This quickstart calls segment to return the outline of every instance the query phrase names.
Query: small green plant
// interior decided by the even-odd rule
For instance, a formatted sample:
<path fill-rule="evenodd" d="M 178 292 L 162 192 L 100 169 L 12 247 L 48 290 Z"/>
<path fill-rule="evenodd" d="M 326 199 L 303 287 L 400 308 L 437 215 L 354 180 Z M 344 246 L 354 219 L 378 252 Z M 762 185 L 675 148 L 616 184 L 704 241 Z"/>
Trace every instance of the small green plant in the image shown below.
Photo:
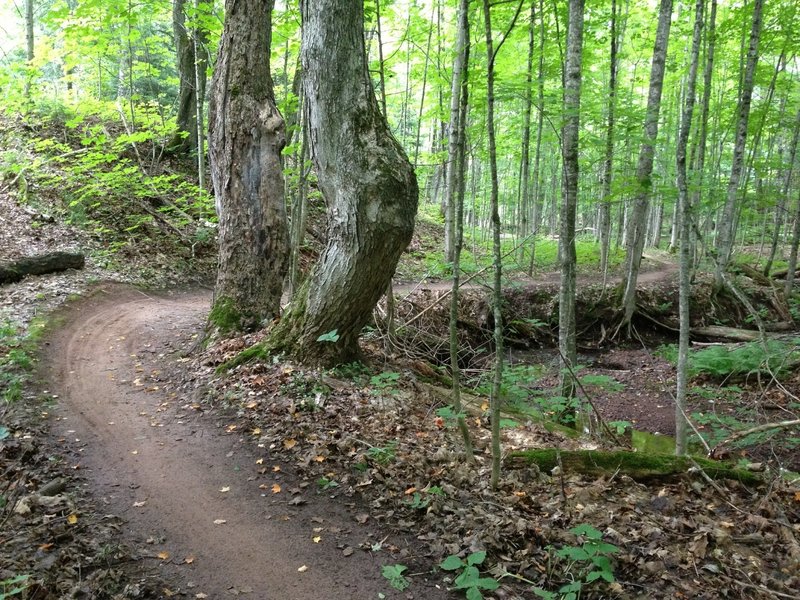
<path fill-rule="evenodd" d="M 334 480 L 325 477 L 321 477 L 317 480 L 317 484 L 321 492 L 322 491 L 326 491 L 334 488 L 339 487 L 340 484 Z"/>
<path fill-rule="evenodd" d="M 612 564 L 610 557 L 619 551 L 618 546 L 602 541 L 602 533 L 591 525 L 587 524 L 582 524 L 570 529 L 570 532 L 577 536 L 579 545 L 566 546 L 556 551 L 555 555 L 563 565 L 561 577 L 570 581 L 560 586 L 556 593 L 536 586 L 532 591 L 539 597 L 548 600 L 578 600 L 583 590 L 587 585 L 599 580 L 610 583 L 615 581 Z"/>
<path fill-rule="evenodd" d="M 486 559 L 486 551 L 480 551 L 469 554 L 464 561 L 457 555 L 450 555 L 438 566 L 442 569 L 448 571 L 461 571 L 454 580 L 456 590 L 465 590 L 467 600 L 483 600 L 482 590 L 489 591 L 496 590 L 499 586 L 499 582 L 491 577 L 481 577 L 479 567 Z"/>
<path fill-rule="evenodd" d="M 386 446 L 382 447 L 371 446 L 366 453 L 367 457 L 382 465 L 386 465 L 393 461 L 396 457 L 397 441 L 390 441 Z"/>
<path fill-rule="evenodd" d="M 20 575 L 0 581 L 0 600 L 4 600 L 18 594 L 22 594 L 29 586 L 27 582 L 30 576 L 28 575 Z"/>
<path fill-rule="evenodd" d="M 338 342 L 340 337 L 336 328 L 319 336 L 316 341 L 319 342 L 325 342 L 334 343 Z"/>
<path fill-rule="evenodd" d="M 432 486 L 419 492 L 414 492 L 412 498 L 405 503 L 412 509 L 422 509 L 427 508 L 432 500 L 434 496 L 444 496 L 445 493 L 440 486 Z"/>
<path fill-rule="evenodd" d="M 399 591 L 404 591 L 410 586 L 410 582 L 403 574 L 407 569 L 406 565 L 398 564 L 393 565 L 384 565 L 382 568 L 382 576 L 387 579 L 391 587 Z"/>
<path fill-rule="evenodd" d="M 396 395 L 398 391 L 397 386 L 400 377 L 399 373 L 390 371 L 377 374 L 370 378 L 370 386 L 373 388 L 372 393 L 375 395 Z"/>

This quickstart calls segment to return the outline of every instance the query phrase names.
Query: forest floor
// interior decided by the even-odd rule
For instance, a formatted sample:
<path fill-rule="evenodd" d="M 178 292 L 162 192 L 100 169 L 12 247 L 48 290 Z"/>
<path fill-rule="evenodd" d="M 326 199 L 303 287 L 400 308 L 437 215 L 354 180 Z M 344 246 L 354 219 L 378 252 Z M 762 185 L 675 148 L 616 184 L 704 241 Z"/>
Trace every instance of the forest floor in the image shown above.
<path fill-rule="evenodd" d="M 705 479 L 698 473 L 643 481 L 616 472 L 599 478 L 574 472 L 541 472 L 507 462 L 498 491 L 488 488 L 489 428 L 480 397 L 468 423 L 477 448 L 475 465 L 466 464 L 456 431 L 440 411 L 447 403 L 446 392 L 420 375 L 419 359 L 374 333 L 365 339 L 365 361 L 332 371 L 307 370 L 286 361 L 244 364 L 230 374 L 217 374 L 216 367 L 265 335 L 261 332 L 199 349 L 210 292 L 195 285 L 158 293 L 104 281 L 137 279 L 90 263 L 88 270 L 30 278 L 2 289 L 3 318 L 25 328 L 41 313 L 51 313 L 37 386 L 27 386 L 21 400 L 0 407 L 0 582 L 29 573 L 26 598 L 298 598 L 455 598 L 453 574 L 434 568 L 446 555 L 487 551 L 486 574 L 501 582 L 490 598 L 533 598 L 532 586 L 555 592 L 564 584 L 583 580 L 585 598 L 800 598 L 800 485 L 772 474 L 759 486 Z M 674 385 L 674 368 L 649 347 L 615 346 L 601 350 L 590 345 L 581 350 L 588 366 L 622 384 L 622 389 L 597 389 L 594 399 L 605 418 L 629 421 L 642 430 L 670 433 L 675 426 L 669 389 Z M 0 193 L 4 257 L 74 246 L 81 232 L 21 212 L 16 203 Z M 557 448 L 563 451 L 598 447 L 598 442 L 551 430 L 534 420 L 522 420 L 503 430 L 505 449 Z M 586 583 L 596 564 L 573 557 L 590 542 L 569 529 L 589 524 L 602 534 L 616 581 Z M 553 353 L 545 346 L 510 353 L 511 365 L 553 363 Z M 726 392 L 720 384 L 700 380 L 710 392 L 693 400 L 719 411 Z M 672 289 L 673 265 L 645 275 L 652 284 Z M 444 292 L 435 282 L 403 304 L 413 308 Z M 796 397 L 800 382 L 794 371 L 781 384 Z M 549 292 L 553 275 L 526 283 Z M 553 370 L 539 373 L 535 387 L 548 386 Z M 394 577 L 382 577 L 382 567 L 398 565 Z M 557 555 L 557 549 L 574 549 L 572 559 Z"/>

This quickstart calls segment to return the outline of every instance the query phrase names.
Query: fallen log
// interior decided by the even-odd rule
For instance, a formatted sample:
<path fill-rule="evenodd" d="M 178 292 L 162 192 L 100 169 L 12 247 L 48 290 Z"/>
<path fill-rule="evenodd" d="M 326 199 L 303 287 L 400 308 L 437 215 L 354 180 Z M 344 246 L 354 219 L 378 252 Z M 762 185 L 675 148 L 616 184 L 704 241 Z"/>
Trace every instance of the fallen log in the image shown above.
<path fill-rule="evenodd" d="M 539 449 L 512 452 L 505 461 L 508 467 L 528 467 L 534 465 L 543 473 L 549 474 L 557 467 L 563 470 L 564 475 L 585 475 L 593 477 L 612 476 L 618 472 L 640 482 L 667 481 L 689 476 L 693 469 L 701 469 L 710 479 L 734 479 L 746 484 L 758 484 L 763 480 L 757 475 L 749 471 L 737 469 L 722 462 L 699 458 L 661 454 L 654 454 L 625 451 L 598 451 L 590 450 L 568 451 L 552 449 Z"/>
<path fill-rule="evenodd" d="M 761 339 L 761 333 L 757 330 L 749 330 L 737 328 L 721 326 L 709 326 L 705 327 L 696 327 L 691 329 L 692 336 L 700 336 L 710 338 L 716 338 L 734 341 L 745 342 L 757 341 Z M 767 332 L 765 335 L 769 335 Z"/>
<path fill-rule="evenodd" d="M 26 257 L 13 261 L 0 263 L 0 284 L 18 282 L 28 275 L 39 275 L 71 269 L 82 269 L 85 263 L 85 256 L 79 253 L 61 252 L 54 252 L 31 257 Z"/>

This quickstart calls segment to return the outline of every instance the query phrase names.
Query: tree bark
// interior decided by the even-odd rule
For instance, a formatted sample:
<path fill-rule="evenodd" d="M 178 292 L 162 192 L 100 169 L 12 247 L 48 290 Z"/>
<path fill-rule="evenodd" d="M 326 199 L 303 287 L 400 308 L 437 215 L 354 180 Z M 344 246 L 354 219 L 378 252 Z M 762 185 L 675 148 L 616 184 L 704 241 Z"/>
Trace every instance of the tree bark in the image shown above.
<path fill-rule="evenodd" d="M 680 212 L 680 264 L 679 287 L 679 319 L 680 323 L 675 420 L 676 420 L 675 452 L 678 457 L 687 453 L 687 445 L 686 395 L 688 384 L 688 364 L 690 329 L 691 261 L 692 207 L 688 193 L 687 170 L 687 149 L 695 102 L 696 83 L 704 15 L 705 0 L 696 0 L 695 15 L 690 64 L 677 147 L 676 165 Z"/>
<path fill-rule="evenodd" d="M 199 27 L 188 28 L 186 24 L 186 10 L 187 0 L 173 0 L 173 32 L 176 48 L 179 83 L 178 110 L 176 118 L 178 130 L 178 134 L 170 145 L 172 149 L 183 152 L 197 152 L 199 132 L 197 107 L 204 101 L 206 89 L 206 69 L 208 61 L 207 39 Z"/>
<path fill-rule="evenodd" d="M 561 274 L 559 292 L 559 348 L 562 365 L 561 386 L 563 396 L 571 398 L 574 394 L 574 382 L 566 367 L 574 369 L 577 362 L 576 339 L 576 287 L 577 261 L 575 241 L 575 227 L 579 177 L 579 157 L 580 109 L 582 69 L 583 23 L 584 0 L 569 0 L 569 20 L 567 34 L 567 50 L 564 93 L 564 123 L 562 135 L 562 162 L 563 170 L 561 215 L 559 244 L 561 260 Z"/>
<path fill-rule="evenodd" d="M 754 0 L 751 34 L 738 111 L 735 142 L 730 176 L 727 189 L 726 201 L 717 227 L 715 280 L 717 288 L 722 286 L 723 273 L 728 265 L 733 244 L 739 182 L 742 174 L 744 154 L 754 83 L 755 70 L 758 60 L 758 49 L 762 25 L 763 0 Z"/>
<path fill-rule="evenodd" d="M 268 58 L 270 53 L 272 0 L 227 0 L 226 16 L 210 98 L 209 153 L 219 224 L 219 263 L 210 320 L 222 330 L 248 330 L 262 325 L 280 315 L 280 300 L 289 257 L 289 235 L 284 198 L 281 152 L 285 144 L 284 122 L 275 105 Z"/>
<path fill-rule="evenodd" d="M 636 303 L 636 288 L 647 228 L 647 215 L 652 185 L 651 179 L 653 168 L 655 146 L 658 130 L 658 125 L 672 12 L 672 0 L 661 0 L 658 23 L 652 61 L 647 108 L 644 126 L 644 137 L 637 162 L 636 177 L 638 189 L 631 212 L 627 219 L 626 278 L 622 300 L 623 316 L 620 327 L 626 326 L 629 330 Z"/>
<path fill-rule="evenodd" d="M 305 363 L 334 364 L 352 361 L 358 357 L 358 337 L 393 275 L 399 257 L 411 239 L 418 200 L 417 181 L 408 158 L 391 133 L 378 105 L 368 73 L 363 31 L 363 0 L 304 0 L 301 5 L 303 32 L 301 48 L 308 127 L 312 158 L 321 191 L 328 205 L 327 245 L 308 280 L 301 288 L 287 315 L 272 334 L 268 345 L 287 350 Z"/>

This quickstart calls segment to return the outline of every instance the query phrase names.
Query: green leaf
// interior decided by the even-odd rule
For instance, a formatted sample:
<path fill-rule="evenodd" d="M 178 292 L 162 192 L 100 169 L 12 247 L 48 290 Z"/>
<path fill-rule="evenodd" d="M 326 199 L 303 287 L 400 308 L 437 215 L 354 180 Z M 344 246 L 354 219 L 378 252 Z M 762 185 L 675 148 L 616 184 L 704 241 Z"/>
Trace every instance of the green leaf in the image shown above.
<path fill-rule="evenodd" d="M 457 589 L 464 589 L 477 586 L 477 582 L 480 578 L 480 573 L 476 566 L 467 566 L 461 574 L 454 581 Z"/>
<path fill-rule="evenodd" d="M 439 565 L 440 568 L 447 571 L 453 571 L 462 568 L 464 565 L 463 561 L 456 555 L 448 555 Z"/>
<path fill-rule="evenodd" d="M 398 591 L 402 591 L 406 589 L 410 586 L 410 581 L 401 574 L 408 569 L 407 567 L 401 564 L 396 564 L 394 565 L 384 565 L 382 568 L 382 576 L 387 579 L 392 587 Z"/>
<path fill-rule="evenodd" d="M 594 527 L 592 525 L 584 523 L 570 529 L 570 531 L 576 535 L 582 535 L 589 539 L 598 540 L 602 539 L 602 533 Z"/>
<path fill-rule="evenodd" d="M 470 554 L 467 558 L 467 565 L 478 565 L 482 564 L 485 560 L 486 556 L 486 551 L 477 551 L 479 552 L 474 552 Z"/>
<path fill-rule="evenodd" d="M 486 590 L 494 590 L 498 589 L 500 585 L 498 581 L 493 578 L 489 577 L 479 578 L 476 583 L 475 587 Z"/>
<path fill-rule="evenodd" d="M 483 600 L 483 596 L 477 587 L 469 587 L 466 592 L 466 596 L 467 600 Z"/>
<path fill-rule="evenodd" d="M 0 425 L 0 440 L 6 439 L 6 438 L 10 436 L 10 430 L 4 426 Z"/>
<path fill-rule="evenodd" d="M 335 330 L 330 331 L 319 336 L 316 341 L 319 342 L 329 342 L 334 343 L 338 342 L 340 336 L 338 334 L 338 329 L 333 329 Z"/>

